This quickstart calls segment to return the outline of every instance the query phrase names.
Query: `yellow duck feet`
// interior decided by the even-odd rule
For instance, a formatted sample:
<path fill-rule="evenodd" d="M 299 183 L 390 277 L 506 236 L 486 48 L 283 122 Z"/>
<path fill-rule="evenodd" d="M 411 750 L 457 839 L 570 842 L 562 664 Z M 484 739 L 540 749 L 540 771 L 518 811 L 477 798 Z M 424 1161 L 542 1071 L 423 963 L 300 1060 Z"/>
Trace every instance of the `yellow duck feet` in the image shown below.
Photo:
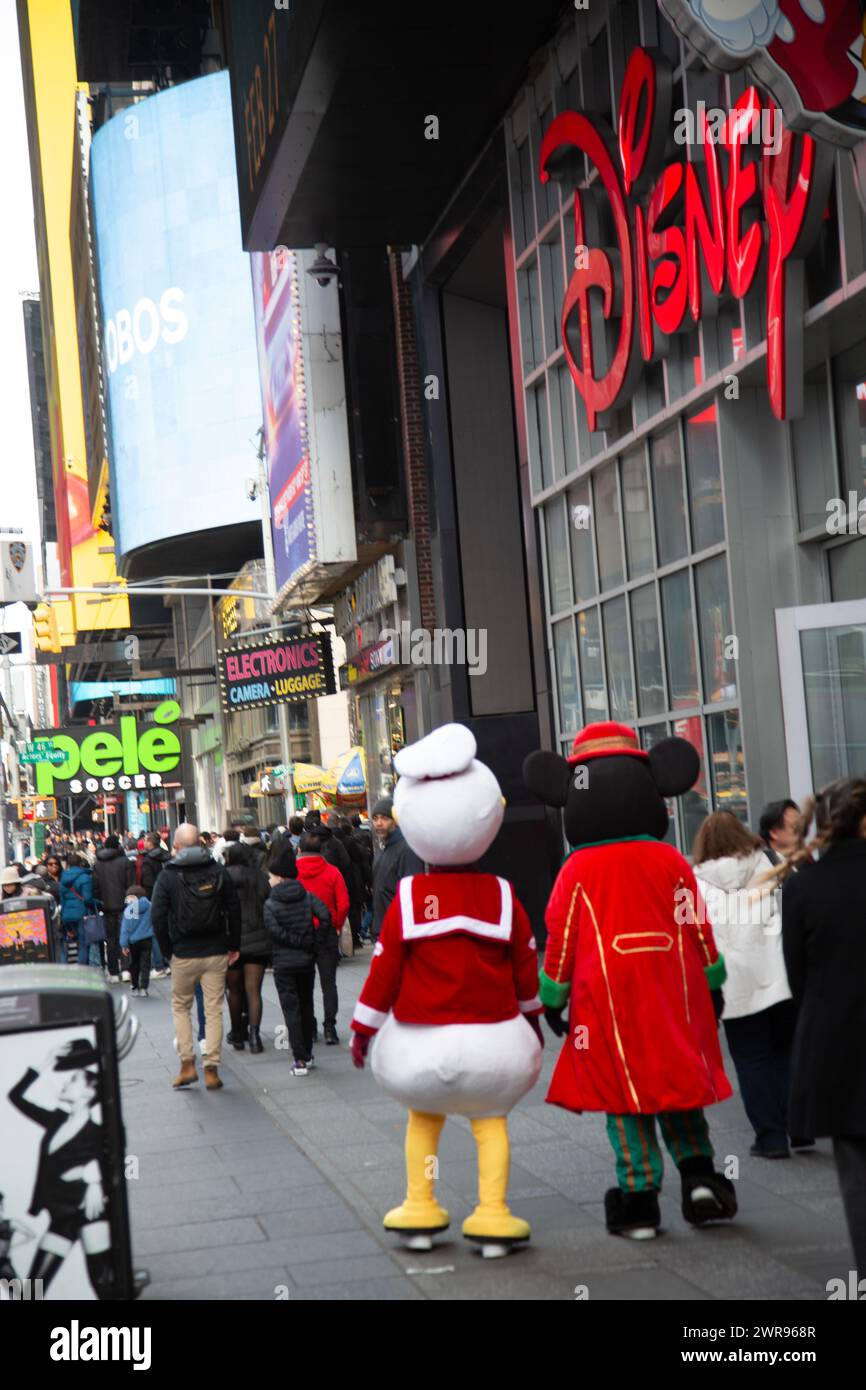
<path fill-rule="evenodd" d="M 479 1202 L 475 1210 L 463 1223 L 462 1230 L 464 1237 L 480 1245 L 483 1258 L 498 1258 L 507 1254 L 517 1245 L 528 1241 L 531 1233 L 529 1223 L 511 1214 L 506 1200 L 510 1163 L 510 1153 L 506 1117 L 490 1117 L 471 1121 L 478 1152 Z"/>
<path fill-rule="evenodd" d="M 403 1203 L 386 1214 L 383 1223 L 385 1229 L 396 1232 L 406 1247 L 415 1250 L 430 1250 L 433 1244 L 433 1235 L 448 1228 L 450 1220 L 448 1212 L 438 1204 L 433 1194 L 433 1185 L 438 1169 L 437 1151 L 439 1138 L 445 1117 L 410 1110 L 405 1145 L 407 1180 L 407 1196 Z"/>

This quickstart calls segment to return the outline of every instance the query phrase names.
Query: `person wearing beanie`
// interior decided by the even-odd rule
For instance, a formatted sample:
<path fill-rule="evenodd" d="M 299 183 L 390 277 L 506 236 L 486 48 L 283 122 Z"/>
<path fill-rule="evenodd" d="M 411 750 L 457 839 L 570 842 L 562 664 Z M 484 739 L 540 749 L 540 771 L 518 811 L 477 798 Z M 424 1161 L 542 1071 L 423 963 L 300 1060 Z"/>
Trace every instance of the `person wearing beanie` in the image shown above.
<path fill-rule="evenodd" d="M 425 865 L 406 842 L 394 819 L 392 799 L 384 796 L 374 804 L 372 814 L 373 829 L 380 847 L 374 859 L 372 874 L 372 918 L 370 930 L 371 940 L 376 943 L 386 914 L 395 896 L 400 878 L 410 875 L 424 873 Z"/>
<path fill-rule="evenodd" d="M 271 891 L 264 905 L 264 921 L 273 943 L 273 973 L 293 1057 L 292 1075 L 304 1078 L 313 1064 L 313 993 L 316 963 L 327 955 L 336 959 L 337 939 L 328 908 L 299 881 L 295 853 L 286 839 L 267 867 Z"/>

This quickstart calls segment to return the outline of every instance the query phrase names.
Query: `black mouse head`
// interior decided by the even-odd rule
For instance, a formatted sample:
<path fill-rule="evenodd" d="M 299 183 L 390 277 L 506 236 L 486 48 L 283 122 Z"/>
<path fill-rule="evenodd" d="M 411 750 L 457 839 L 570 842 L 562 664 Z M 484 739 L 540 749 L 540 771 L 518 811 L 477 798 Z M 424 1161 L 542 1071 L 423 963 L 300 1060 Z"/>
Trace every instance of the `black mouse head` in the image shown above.
<path fill-rule="evenodd" d="M 635 731 L 614 721 L 589 725 L 576 736 L 569 759 L 542 749 L 527 756 L 523 766 L 523 778 L 529 790 L 548 806 L 564 808 L 566 838 L 572 846 L 645 835 L 663 840 L 668 828 L 668 814 L 665 799 L 685 793 L 693 786 L 700 773 L 700 760 L 693 745 L 680 737 L 665 738 L 648 750 L 641 749 Z"/>

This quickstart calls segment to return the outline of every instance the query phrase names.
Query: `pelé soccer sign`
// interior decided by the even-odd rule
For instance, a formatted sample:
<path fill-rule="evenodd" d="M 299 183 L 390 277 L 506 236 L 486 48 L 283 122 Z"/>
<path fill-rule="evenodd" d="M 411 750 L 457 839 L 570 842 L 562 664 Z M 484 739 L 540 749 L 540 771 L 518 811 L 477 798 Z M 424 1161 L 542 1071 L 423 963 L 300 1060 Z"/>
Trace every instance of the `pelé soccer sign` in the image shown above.
<path fill-rule="evenodd" d="M 163 786 L 163 775 L 177 769 L 181 758 L 181 743 L 178 735 L 170 726 L 180 718 L 180 707 L 176 700 L 166 700 L 154 710 L 148 722 L 142 724 L 132 715 L 123 715 L 118 724 L 91 728 L 37 731 L 33 736 L 34 743 L 46 741 L 65 755 L 62 761 L 41 761 L 34 764 L 38 797 L 147 789 Z"/>

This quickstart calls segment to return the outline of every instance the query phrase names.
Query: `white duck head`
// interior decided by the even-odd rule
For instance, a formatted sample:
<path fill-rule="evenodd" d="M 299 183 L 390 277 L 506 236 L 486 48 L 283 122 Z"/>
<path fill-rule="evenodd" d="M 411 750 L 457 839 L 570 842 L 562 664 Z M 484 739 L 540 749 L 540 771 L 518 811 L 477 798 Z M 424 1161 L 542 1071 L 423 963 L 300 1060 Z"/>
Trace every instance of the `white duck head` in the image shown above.
<path fill-rule="evenodd" d="M 426 863 L 439 866 L 456 866 L 475 863 L 491 845 L 501 826 L 504 814 L 504 801 L 497 779 L 488 767 L 475 759 L 476 741 L 470 730 L 461 724 L 451 723 L 440 727 L 415 743 L 404 748 L 395 756 L 394 765 L 399 777 L 393 796 L 394 809 L 401 831 L 410 846 Z"/>

